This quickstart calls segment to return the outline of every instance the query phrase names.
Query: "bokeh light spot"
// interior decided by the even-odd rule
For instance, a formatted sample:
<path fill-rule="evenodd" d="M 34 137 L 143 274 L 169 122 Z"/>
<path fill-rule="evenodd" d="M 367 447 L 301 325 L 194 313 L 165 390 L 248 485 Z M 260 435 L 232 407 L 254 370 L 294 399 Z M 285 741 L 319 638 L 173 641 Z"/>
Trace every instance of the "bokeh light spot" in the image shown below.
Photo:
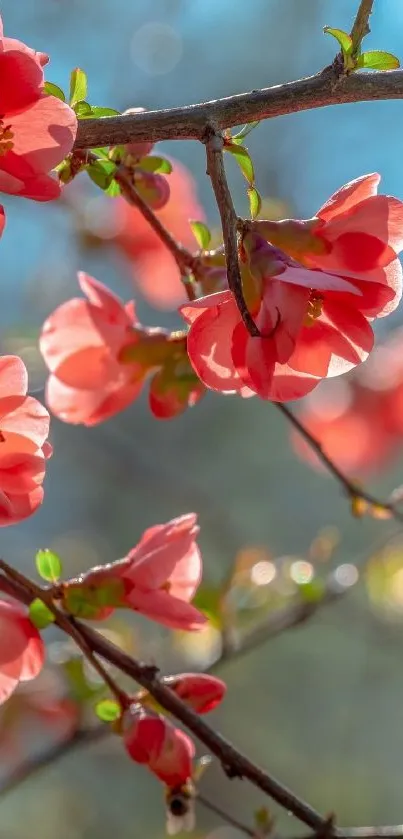
<path fill-rule="evenodd" d="M 172 71 L 181 59 L 183 50 L 182 40 L 179 34 L 170 26 L 161 22 L 150 22 L 140 27 L 133 36 L 131 47 L 131 54 L 133 62 L 146 74 L 151 76 L 164 75 Z"/>

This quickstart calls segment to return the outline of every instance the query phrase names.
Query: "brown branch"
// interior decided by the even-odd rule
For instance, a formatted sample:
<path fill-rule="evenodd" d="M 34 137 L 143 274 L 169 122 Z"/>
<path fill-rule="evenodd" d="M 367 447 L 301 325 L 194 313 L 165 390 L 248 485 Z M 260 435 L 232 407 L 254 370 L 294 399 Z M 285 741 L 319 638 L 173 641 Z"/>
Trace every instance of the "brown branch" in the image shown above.
<path fill-rule="evenodd" d="M 226 177 L 223 156 L 224 141 L 220 134 L 210 130 L 207 134 L 205 139 L 207 160 L 207 173 L 210 177 L 220 215 L 223 235 L 226 262 L 228 285 L 234 296 L 238 308 L 244 323 L 249 333 L 253 336 L 259 336 L 259 331 L 247 307 L 242 288 L 242 282 L 238 257 L 237 232 L 237 217 Z"/>
<path fill-rule="evenodd" d="M 94 653 L 92 646 L 88 644 L 74 618 L 68 615 L 56 607 L 50 590 L 43 588 L 27 578 L 0 558 L 0 568 L 11 583 L 15 582 L 20 590 L 24 588 L 30 596 L 30 601 L 37 598 L 43 601 L 54 616 L 56 624 L 73 639 L 91 665 L 97 672 L 121 705 L 123 709 L 128 705 L 130 701 L 125 692 L 121 690 L 117 683 L 105 669 Z"/>
<path fill-rule="evenodd" d="M 230 825 L 246 835 L 255 839 L 257 838 L 258 831 L 251 828 L 238 820 L 225 810 L 199 793 L 197 795 L 197 799 L 205 808 L 219 816 L 226 824 Z"/>
<path fill-rule="evenodd" d="M 139 194 L 136 189 L 129 169 L 121 163 L 113 179 L 118 183 L 124 196 L 129 203 L 137 207 L 137 208 L 172 255 L 177 263 L 181 275 L 188 275 L 196 269 L 198 262 L 198 257 L 193 255 L 180 243 L 176 241 L 144 200 Z M 188 297 L 191 300 L 195 299 L 194 291 L 190 282 L 186 282 L 185 285 Z"/>
<path fill-rule="evenodd" d="M 221 763 L 228 776 L 243 778 L 248 780 L 306 825 L 316 831 L 325 825 L 326 821 L 317 811 L 238 750 L 179 699 L 158 677 L 158 668 L 148 665 L 130 657 L 100 634 L 78 621 L 74 621 L 74 627 L 80 633 L 83 643 L 82 650 L 88 646 L 95 655 L 100 656 L 133 679 L 150 693 L 164 709 L 170 713 L 193 733 Z M 23 602 L 29 604 L 33 597 L 42 596 L 43 601 L 50 607 L 45 589 L 38 595 L 36 586 L 13 569 L 11 578 L 8 564 L 1 560 L 1 566 L 8 573 L 7 591 Z M 57 608 L 53 607 L 56 625 L 77 641 L 75 633 L 71 631 L 71 624 Z M 2 579 L 0 574 L 0 590 L 2 586 Z"/>
<path fill-rule="evenodd" d="M 339 104 L 367 101 L 403 98 L 403 70 L 352 73 L 338 80 L 336 75 L 328 71 L 295 81 L 197 104 L 136 114 L 80 120 L 76 142 L 76 149 L 114 145 L 134 142 L 193 139 L 203 141 L 209 128 L 220 130 L 256 120 L 263 120 L 287 114 Z"/>
<path fill-rule="evenodd" d="M 278 402 L 271 403 L 300 434 L 308 444 L 328 470 L 335 478 L 344 489 L 350 500 L 357 499 L 361 499 L 367 502 L 370 506 L 381 508 L 388 512 L 398 521 L 403 523 L 403 511 L 399 510 L 397 505 L 389 501 L 383 501 L 379 499 L 371 493 L 362 488 L 341 471 L 337 465 L 326 453 L 319 442 L 300 421 L 296 415 L 290 410 L 286 404 Z"/>
<path fill-rule="evenodd" d="M 369 20 L 371 13 L 372 13 L 374 0 L 361 0 L 352 28 L 350 34 L 350 36 L 353 42 L 353 53 L 352 51 L 353 58 L 358 55 L 360 50 L 362 41 L 366 35 L 370 33 Z"/>
<path fill-rule="evenodd" d="M 262 621 L 255 625 L 249 630 L 243 632 L 239 640 L 232 641 L 231 636 L 227 637 L 225 646 L 222 656 L 209 668 L 209 672 L 215 671 L 224 663 L 240 658 L 252 650 L 257 648 L 267 641 L 290 629 L 296 628 L 307 621 L 323 608 L 337 601 L 348 592 L 350 587 L 338 582 L 336 574 L 332 572 L 327 576 L 322 594 L 317 600 L 305 601 L 301 598 L 299 602 L 277 609 Z"/>

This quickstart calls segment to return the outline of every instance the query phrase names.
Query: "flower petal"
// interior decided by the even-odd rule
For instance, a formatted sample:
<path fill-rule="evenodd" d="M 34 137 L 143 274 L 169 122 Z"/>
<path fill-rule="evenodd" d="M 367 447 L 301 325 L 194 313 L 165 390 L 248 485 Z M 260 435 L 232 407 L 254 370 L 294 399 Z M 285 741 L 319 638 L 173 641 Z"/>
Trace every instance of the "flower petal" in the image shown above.
<path fill-rule="evenodd" d="M 360 177 L 348 183 L 335 192 L 322 206 L 316 214 L 322 220 L 328 222 L 334 218 L 347 211 L 357 204 L 373 195 L 377 195 L 377 190 L 380 180 L 380 175 L 377 173 L 372 173 Z"/>
<path fill-rule="evenodd" d="M 29 108 L 41 95 L 41 88 L 43 84 L 43 71 L 40 63 L 31 55 L 18 49 L 0 52 L 0 113 L 6 121 L 9 115 Z"/>
<path fill-rule="evenodd" d="M 73 110 L 65 103 L 55 97 L 44 94 L 29 107 L 17 114 L 13 115 L 11 122 L 14 134 L 13 143 L 13 152 L 31 166 L 34 174 L 40 174 L 47 173 L 63 160 L 66 155 L 71 151 L 77 132 L 77 118 Z M 7 169 L 7 155 L 2 162 L 2 168 Z"/>
<path fill-rule="evenodd" d="M 229 391 L 238 390 L 240 386 L 239 376 L 234 366 L 231 351 L 232 333 L 240 321 L 240 316 L 232 295 L 228 298 L 228 291 L 209 296 L 220 300 L 219 305 L 209 302 L 208 308 L 202 305 L 209 299 L 205 297 L 190 306 L 181 307 L 181 313 L 189 320 L 195 317 L 187 338 L 187 349 L 190 361 L 197 375 L 206 386 L 212 389 L 220 391 Z M 220 303 L 224 294 L 224 304 Z M 201 308 L 201 315 L 196 311 Z M 200 301 L 200 307 L 196 306 Z"/>
<path fill-rule="evenodd" d="M 9 396 L 10 394 L 15 395 L 25 395 L 28 387 L 28 377 L 26 368 L 22 360 L 17 356 L 10 356 L 0 356 L 0 398 Z"/>
<path fill-rule="evenodd" d="M 168 627 L 175 629 L 180 629 L 188 631 L 193 631 L 202 629 L 205 625 L 207 621 L 206 617 L 192 605 L 177 598 L 164 591 L 143 592 L 134 588 L 126 597 L 127 604 L 132 608 L 150 619 Z"/>

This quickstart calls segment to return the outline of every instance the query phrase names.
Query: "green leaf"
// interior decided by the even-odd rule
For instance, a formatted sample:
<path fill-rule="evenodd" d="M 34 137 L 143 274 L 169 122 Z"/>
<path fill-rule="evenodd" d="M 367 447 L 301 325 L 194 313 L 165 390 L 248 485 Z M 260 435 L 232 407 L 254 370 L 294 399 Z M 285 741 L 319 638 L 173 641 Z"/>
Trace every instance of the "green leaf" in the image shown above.
<path fill-rule="evenodd" d="M 197 242 L 199 246 L 202 250 L 207 250 L 211 239 L 211 234 L 209 229 L 206 224 L 200 221 L 192 220 L 190 222 L 190 226 Z"/>
<path fill-rule="evenodd" d="M 82 658 L 74 656 L 63 661 L 60 666 L 62 667 L 69 687 L 69 692 L 76 701 L 81 703 L 90 700 L 94 700 L 96 696 L 100 696 L 105 689 L 105 685 L 90 685 L 86 678 L 84 671 L 84 663 Z"/>
<path fill-rule="evenodd" d="M 91 114 L 94 118 L 121 115 L 119 111 L 111 108 L 98 106 L 91 106 Z"/>
<path fill-rule="evenodd" d="M 99 147 L 92 149 L 92 152 L 98 156 L 104 159 L 110 159 L 109 156 L 109 147 Z"/>
<path fill-rule="evenodd" d="M 81 100 L 75 103 L 74 110 L 78 118 L 80 118 L 92 116 L 91 106 L 85 100 Z"/>
<path fill-rule="evenodd" d="M 70 80 L 70 105 L 73 106 L 78 102 L 86 99 L 87 93 L 87 77 L 84 71 L 79 68 L 75 68 L 71 73 Z"/>
<path fill-rule="evenodd" d="M 358 69 L 389 70 L 398 69 L 400 66 L 399 58 L 390 53 L 378 50 L 363 52 L 356 60 L 356 68 Z"/>
<path fill-rule="evenodd" d="M 238 144 L 242 144 L 244 139 L 254 128 L 258 126 L 260 121 L 256 119 L 256 121 L 249 123 L 245 124 L 239 132 L 231 137 L 231 142 Z"/>
<path fill-rule="evenodd" d="M 120 195 L 121 193 L 121 189 L 118 183 L 113 179 L 112 179 L 108 187 L 104 190 L 104 194 L 110 197 L 116 197 Z"/>
<path fill-rule="evenodd" d="M 262 203 L 260 194 L 255 187 L 250 187 L 247 191 L 250 209 L 251 218 L 254 219 L 259 215 L 261 208 Z"/>
<path fill-rule="evenodd" d="M 52 95 L 64 102 L 65 102 L 65 95 L 63 91 L 60 87 L 53 83 L 49 82 L 45 82 L 44 88 L 45 94 Z"/>
<path fill-rule="evenodd" d="M 105 699 L 98 702 L 95 707 L 95 711 L 99 719 L 105 722 L 113 722 L 120 718 L 122 709 L 119 703 L 115 700 Z"/>
<path fill-rule="evenodd" d="M 215 628 L 222 629 L 222 618 L 221 609 L 222 595 L 221 588 L 216 588 L 212 586 L 201 586 L 192 601 L 193 605 L 207 615 L 210 621 Z"/>
<path fill-rule="evenodd" d="M 231 142 L 225 142 L 224 146 L 224 150 L 230 153 L 234 157 L 247 181 L 252 186 L 254 183 L 255 178 L 254 173 L 253 163 L 248 151 L 245 147 L 234 144 L 233 146 Z"/>
<path fill-rule="evenodd" d="M 323 30 L 325 34 L 329 34 L 335 38 L 338 42 L 343 53 L 347 56 L 351 55 L 353 47 L 353 42 L 349 34 L 342 30 L 325 26 Z"/>
<path fill-rule="evenodd" d="M 163 158 L 155 156 L 146 156 L 140 159 L 138 163 L 139 168 L 147 172 L 163 174 L 170 174 L 172 171 L 172 164 L 167 160 Z"/>
<path fill-rule="evenodd" d="M 108 160 L 99 160 L 88 165 L 87 170 L 89 176 L 93 182 L 103 190 L 106 191 L 110 186 L 117 168 L 115 162 Z"/>
<path fill-rule="evenodd" d="M 48 549 L 44 549 L 37 552 L 35 560 L 38 573 L 44 580 L 54 583 L 58 581 L 62 573 L 62 564 L 58 555 Z"/>
<path fill-rule="evenodd" d="M 37 629 L 43 629 L 45 628 L 55 621 L 55 616 L 46 605 L 43 601 L 37 598 L 32 601 L 29 607 L 29 616 L 31 621 Z"/>

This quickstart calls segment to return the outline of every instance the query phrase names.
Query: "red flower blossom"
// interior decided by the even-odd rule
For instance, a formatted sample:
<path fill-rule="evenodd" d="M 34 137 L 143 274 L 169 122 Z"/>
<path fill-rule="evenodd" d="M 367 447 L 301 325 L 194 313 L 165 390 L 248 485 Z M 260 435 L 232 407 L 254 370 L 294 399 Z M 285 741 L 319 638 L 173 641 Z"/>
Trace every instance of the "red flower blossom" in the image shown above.
<path fill-rule="evenodd" d="M 210 712 L 221 703 L 225 695 L 227 689 L 225 683 L 220 679 L 211 675 L 203 673 L 189 673 L 176 675 L 165 679 L 164 682 L 169 688 L 175 692 L 178 697 L 198 714 L 204 714 Z"/>
<path fill-rule="evenodd" d="M 51 373 L 46 386 L 46 401 L 51 411 L 62 420 L 72 423 L 82 423 L 88 426 L 95 425 L 127 407 L 140 393 L 142 386 L 142 377 L 134 375 L 133 366 L 121 364 L 118 359 L 119 353 L 129 340 L 135 315 L 134 305 L 131 301 L 125 306 L 108 288 L 81 271 L 78 276 L 79 284 L 87 299 L 74 298 L 59 306 L 44 323 L 39 344 L 41 352 Z"/>
<path fill-rule="evenodd" d="M 148 529 L 143 534 L 140 541 L 125 558 L 104 566 L 96 567 L 65 584 L 63 593 L 64 605 L 69 612 L 84 618 L 100 620 L 110 615 L 114 608 L 123 607 L 132 609 L 155 621 L 171 628 L 191 631 L 203 628 L 207 619 L 190 603 L 200 582 L 202 573 L 202 559 L 195 540 L 199 531 L 196 514 L 188 514 Z"/>
<path fill-rule="evenodd" d="M 117 214 L 118 232 L 114 241 L 122 251 L 133 263 L 132 270 L 134 280 L 144 296 L 153 306 L 163 309 L 173 308 L 185 299 L 185 296 L 179 270 L 174 258 L 138 210 L 123 199 L 117 199 L 114 205 Z M 173 161 L 173 170 L 168 179 L 170 191 L 170 198 L 163 208 L 157 211 L 157 216 L 170 233 L 186 247 L 193 249 L 195 244 L 193 234 L 189 225 L 189 219 L 204 219 L 205 215 L 197 197 L 194 181 L 187 169 L 176 161 Z"/>
<path fill-rule="evenodd" d="M 191 739 L 183 732 L 177 728 L 166 718 L 158 714 L 147 712 L 137 705 L 135 705 L 126 711 L 123 720 L 124 732 L 123 737 L 126 750 L 131 758 L 138 763 L 146 765 L 151 772 L 169 787 L 175 788 L 185 784 L 192 776 L 192 764 L 195 753 L 195 746 Z"/>
<path fill-rule="evenodd" d="M 20 682 L 31 680 L 37 676 L 43 666 L 45 651 L 43 642 L 38 632 L 29 619 L 26 609 L 16 602 L 7 602 L 0 599 L 0 704 L 6 701 L 16 688 Z"/>
<path fill-rule="evenodd" d="M 392 289 L 394 294 L 385 297 L 383 307 L 372 312 L 370 305 L 366 312 L 367 316 L 383 316 L 391 312 L 399 303 L 402 292 L 402 270 L 397 254 L 403 249 L 403 202 L 391 196 L 376 195 L 380 178 L 378 173 L 363 176 L 347 184 L 333 194 L 311 220 L 256 221 L 251 226 L 269 241 L 308 267 L 315 268 L 353 278 L 359 282 L 354 284 L 363 290 L 363 282 L 375 282 Z"/>
<path fill-rule="evenodd" d="M 181 312 L 190 325 L 188 337 L 188 354 L 195 371 L 207 387 L 225 392 L 236 390 L 243 384 L 263 398 L 281 401 L 298 398 L 307 394 L 324 378 L 344 373 L 366 358 L 373 345 L 373 333 L 366 316 L 369 307 L 372 315 L 383 308 L 386 299 L 390 300 L 395 292 L 377 282 L 366 282 L 361 290 L 354 280 L 304 267 L 251 231 L 243 238 L 242 253 L 250 272 L 244 287 L 249 309 L 261 333 L 260 337 L 251 337 L 245 327 L 231 293 L 227 290 L 181 306 Z"/>
<path fill-rule="evenodd" d="M 106 420 L 124 409 L 139 396 L 146 378 L 152 374 L 149 400 L 152 413 L 159 418 L 171 418 L 196 403 L 204 393 L 204 388 L 191 369 L 186 350 L 186 336 L 182 333 L 170 333 L 162 329 L 144 327 L 136 321 L 134 303 L 130 302 L 125 305 L 107 287 L 80 271 L 79 283 L 88 300 L 75 298 L 59 306 L 49 317 L 43 326 L 40 341 L 40 349 L 51 374 L 46 386 L 46 399 L 51 412 L 66 422 L 91 426 Z"/>
<path fill-rule="evenodd" d="M 56 198 L 60 193 L 60 187 L 56 179 L 49 177 L 49 172 L 71 151 L 77 131 L 77 119 L 72 109 L 55 97 L 44 94 L 43 65 L 49 60 L 45 54 L 36 52 L 17 40 L 3 37 L 0 20 L 0 191 L 42 201 Z"/>
<path fill-rule="evenodd" d="M 28 378 L 26 369 L 20 358 L 12 356 L 2 356 L 0 360 L 0 526 L 16 523 L 32 514 L 42 502 L 44 495 L 42 485 L 45 475 L 46 459 L 51 455 L 51 446 L 46 442 L 49 430 L 49 413 L 35 398 L 27 395 Z"/>

